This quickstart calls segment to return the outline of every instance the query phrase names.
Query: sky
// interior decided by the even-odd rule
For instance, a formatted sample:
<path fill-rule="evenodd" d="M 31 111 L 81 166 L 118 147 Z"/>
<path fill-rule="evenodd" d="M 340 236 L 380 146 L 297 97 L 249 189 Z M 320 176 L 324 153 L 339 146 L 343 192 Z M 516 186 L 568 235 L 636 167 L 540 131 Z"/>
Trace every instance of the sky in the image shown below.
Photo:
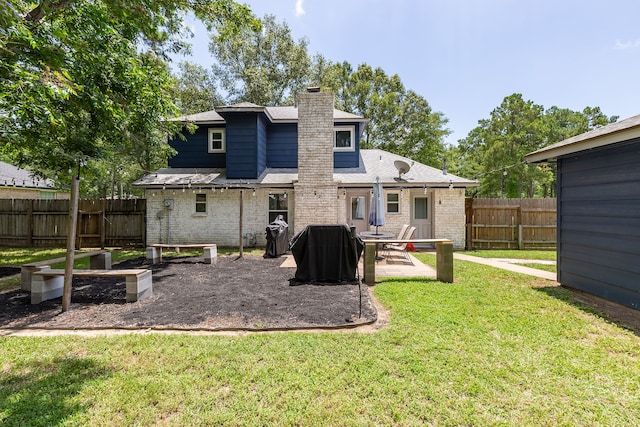
<path fill-rule="evenodd" d="M 398 74 L 406 89 L 411 89 L 426 99 L 434 110 L 443 113 L 452 132 L 445 142 L 452 144 L 463 138 L 510 95 L 516 93 L 546 109 L 553 106 L 581 111 L 586 107 L 600 107 L 604 114 L 624 119 L 640 113 L 640 1 L 634 0 L 355 0 L 236 0 L 248 5 L 256 16 L 274 15 L 277 22 L 286 22 L 295 40 L 307 38 L 309 55 L 319 53 L 334 62 L 348 61 L 354 68 L 363 63 L 382 68 L 387 75 Z M 203 26 L 190 23 L 196 37 L 192 40 L 194 56 L 182 58 L 208 67 L 214 61 L 207 49 L 208 37 Z"/>

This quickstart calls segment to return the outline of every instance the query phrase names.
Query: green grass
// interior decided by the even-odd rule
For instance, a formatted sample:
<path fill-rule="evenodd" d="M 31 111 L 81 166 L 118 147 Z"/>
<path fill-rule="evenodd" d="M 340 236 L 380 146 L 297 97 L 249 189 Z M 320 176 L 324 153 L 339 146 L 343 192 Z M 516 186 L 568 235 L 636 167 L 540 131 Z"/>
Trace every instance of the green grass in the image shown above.
<path fill-rule="evenodd" d="M 480 250 L 463 251 L 462 253 L 474 256 L 486 258 L 499 258 L 522 259 L 549 260 L 556 261 L 556 250 L 494 250 L 484 249 Z"/>
<path fill-rule="evenodd" d="M 116 336 L 0 337 L 0 425 L 283 425 L 430 425 L 617 426 L 636 425 L 640 416 L 640 337 L 573 302 L 570 291 L 557 287 L 539 287 L 539 281 L 523 275 L 463 261 L 455 261 L 455 283 L 448 284 L 430 280 L 390 279 L 377 284 L 372 291 L 391 313 L 389 327 L 373 333 L 285 333 L 224 336 L 141 334 Z M 416 254 L 424 262 L 433 266 L 436 258 L 432 254 Z"/>

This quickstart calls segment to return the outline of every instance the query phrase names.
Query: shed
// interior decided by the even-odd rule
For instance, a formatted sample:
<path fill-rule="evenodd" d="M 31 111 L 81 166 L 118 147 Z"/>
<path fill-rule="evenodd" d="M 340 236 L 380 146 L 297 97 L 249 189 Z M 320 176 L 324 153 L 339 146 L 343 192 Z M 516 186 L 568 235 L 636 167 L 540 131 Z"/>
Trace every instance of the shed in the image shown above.
<path fill-rule="evenodd" d="M 528 163 L 557 161 L 557 278 L 562 285 L 580 290 L 640 310 L 640 114 L 565 140 L 529 154 L 525 158 Z"/>

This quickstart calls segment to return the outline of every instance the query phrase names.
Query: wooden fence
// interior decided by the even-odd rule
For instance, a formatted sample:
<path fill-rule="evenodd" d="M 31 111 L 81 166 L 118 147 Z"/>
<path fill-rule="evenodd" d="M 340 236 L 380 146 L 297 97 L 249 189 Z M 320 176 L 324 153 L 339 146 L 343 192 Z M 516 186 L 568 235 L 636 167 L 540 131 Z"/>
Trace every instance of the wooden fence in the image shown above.
<path fill-rule="evenodd" d="M 557 223 L 555 198 L 546 198 L 544 199 L 466 199 L 466 220 L 467 224 L 466 237 L 466 249 L 521 249 L 556 248 L 556 229 Z"/>
<path fill-rule="evenodd" d="M 94 199 L 81 199 L 79 205 L 76 244 L 76 248 L 103 247 L 146 246 L 146 200 L 142 199 L 118 200 Z M 70 201 L 64 200 L 0 199 L 0 247 L 65 247 L 68 231 Z"/>

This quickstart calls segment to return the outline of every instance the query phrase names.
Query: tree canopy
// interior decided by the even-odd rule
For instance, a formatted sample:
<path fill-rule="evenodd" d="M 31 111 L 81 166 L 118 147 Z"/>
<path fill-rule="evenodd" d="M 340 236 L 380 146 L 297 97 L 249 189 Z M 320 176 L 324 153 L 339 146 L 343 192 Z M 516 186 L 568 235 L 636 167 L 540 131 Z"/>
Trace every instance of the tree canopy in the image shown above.
<path fill-rule="evenodd" d="M 138 166 L 141 172 L 149 170 L 167 157 L 166 135 L 176 130 L 171 123 L 162 120 L 177 113 L 172 91 L 174 81 L 166 62 L 168 53 L 189 49 L 184 38 L 183 17 L 188 12 L 192 12 L 223 37 L 231 34 L 243 27 L 255 24 L 247 8 L 229 0 L 169 1 L 135 0 L 124 3 L 116 0 L 46 0 L 34 5 L 28 1 L 0 2 L 0 151 L 19 166 L 27 165 L 40 175 L 62 179 L 80 164 L 91 164 L 89 175 L 102 173 L 99 161 L 114 165 Z"/>
<path fill-rule="evenodd" d="M 503 102 L 491 112 L 489 119 L 480 120 L 479 125 L 451 151 L 454 160 L 453 171 L 469 178 L 480 180 L 480 188 L 470 190 L 474 196 L 487 197 L 522 197 L 549 196 L 553 194 L 555 178 L 553 167 L 546 165 L 529 165 L 523 160 L 526 154 L 551 144 L 617 120 L 617 116 L 607 117 L 598 108 L 587 107 L 581 112 L 553 107 L 545 110 L 543 106 L 524 99 L 521 94 L 516 93 L 504 98 Z"/>

